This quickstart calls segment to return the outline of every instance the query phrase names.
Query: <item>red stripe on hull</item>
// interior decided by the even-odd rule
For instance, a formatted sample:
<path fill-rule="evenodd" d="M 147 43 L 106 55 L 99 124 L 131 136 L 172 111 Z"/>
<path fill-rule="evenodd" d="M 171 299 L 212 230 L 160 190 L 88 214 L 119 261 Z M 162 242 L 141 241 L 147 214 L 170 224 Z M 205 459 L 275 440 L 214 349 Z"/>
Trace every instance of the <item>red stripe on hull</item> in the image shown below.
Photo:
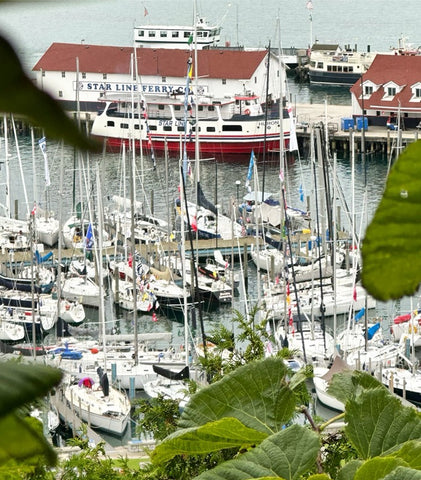
<path fill-rule="evenodd" d="M 261 153 L 265 150 L 267 152 L 279 149 L 279 139 L 270 139 L 265 142 L 261 141 L 254 141 L 224 142 L 200 142 L 199 147 L 200 153 L 215 154 L 249 154 L 252 150 L 256 153 Z M 107 140 L 107 145 L 109 149 L 114 151 L 119 148 L 125 143 L 126 147 L 131 148 L 133 143 L 127 139 L 109 137 Z M 153 140 L 153 148 L 155 152 L 165 152 L 165 141 Z M 167 146 L 168 151 L 173 152 L 180 152 L 180 142 L 168 141 Z M 187 153 L 195 153 L 195 141 L 189 141 L 185 144 Z M 147 141 L 142 141 L 142 147 L 144 151 L 150 151 L 150 147 Z M 289 149 L 289 138 L 285 138 L 285 148 Z M 139 150 L 139 141 L 135 139 L 135 148 Z M 184 148 L 184 143 L 181 147 Z"/>

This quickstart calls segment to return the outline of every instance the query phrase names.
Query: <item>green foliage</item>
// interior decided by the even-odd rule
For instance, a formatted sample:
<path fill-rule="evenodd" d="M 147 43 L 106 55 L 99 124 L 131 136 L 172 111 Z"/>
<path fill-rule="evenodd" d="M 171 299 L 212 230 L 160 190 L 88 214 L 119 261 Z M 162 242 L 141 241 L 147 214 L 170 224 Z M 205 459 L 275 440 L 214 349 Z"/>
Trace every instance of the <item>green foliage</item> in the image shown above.
<path fill-rule="evenodd" d="M 421 160 L 421 140 L 411 144 L 403 151 L 389 173 L 385 191 L 374 216 L 366 231 L 361 251 L 363 267 L 362 272 L 362 282 L 367 291 L 381 301 L 415 295 L 421 280 L 421 258 L 419 254 L 421 246 L 421 236 L 419 219 L 421 214 L 421 178 L 420 174 Z"/>
<path fill-rule="evenodd" d="M 137 427 L 138 433 L 149 433 L 153 434 L 156 440 L 162 440 L 176 430 L 177 421 L 180 416 L 179 403 L 172 399 L 164 398 L 161 394 L 157 398 L 149 399 L 136 399 L 133 403 L 135 408 L 133 416 L 137 418 Z"/>

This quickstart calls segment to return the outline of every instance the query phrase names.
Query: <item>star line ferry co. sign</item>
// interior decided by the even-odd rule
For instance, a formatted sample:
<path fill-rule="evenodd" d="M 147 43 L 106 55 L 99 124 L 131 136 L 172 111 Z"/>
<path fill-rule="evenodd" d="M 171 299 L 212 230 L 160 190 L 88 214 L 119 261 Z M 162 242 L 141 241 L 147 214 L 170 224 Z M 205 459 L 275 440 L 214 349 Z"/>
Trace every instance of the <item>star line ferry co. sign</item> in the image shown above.
<path fill-rule="evenodd" d="M 185 86 L 180 85 L 160 84 L 141 84 L 131 83 L 109 82 L 91 82 L 93 81 L 85 82 L 78 81 L 79 91 L 101 93 L 120 93 L 141 92 L 145 94 L 165 95 L 176 94 L 185 94 Z M 199 86 L 199 94 L 206 94 L 207 87 Z M 77 82 L 73 82 L 73 87 L 75 91 Z"/>

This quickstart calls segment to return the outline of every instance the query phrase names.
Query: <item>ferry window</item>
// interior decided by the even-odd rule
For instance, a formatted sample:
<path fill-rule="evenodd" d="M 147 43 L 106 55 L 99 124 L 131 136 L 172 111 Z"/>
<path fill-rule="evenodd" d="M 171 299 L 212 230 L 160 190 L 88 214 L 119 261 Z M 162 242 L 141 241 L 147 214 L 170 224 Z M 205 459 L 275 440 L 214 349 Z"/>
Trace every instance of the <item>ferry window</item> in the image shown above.
<path fill-rule="evenodd" d="M 198 37 L 202 37 L 203 36 L 203 32 L 199 31 L 198 30 L 197 35 Z"/>
<path fill-rule="evenodd" d="M 315 61 L 311 61 L 310 63 L 311 67 L 315 68 L 316 66 L 316 62 Z"/>
<path fill-rule="evenodd" d="M 45 72 L 46 71 L 42 70 L 42 77 L 45 77 Z"/>
<path fill-rule="evenodd" d="M 160 31 L 160 37 L 162 38 L 166 38 L 167 36 L 167 32 L 165 31 Z"/>
<path fill-rule="evenodd" d="M 176 111 L 180 111 L 181 109 L 181 105 L 174 105 L 174 110 Z"/>
<path fill-rule="evenodd" d="M 371 95 L 373 92 L 373 86 L 365 86 L 364 91 L 365 94 L 367 95 Z"/>
<path fill-rule="evenodd" d="M 348 67 L 344 66 L 346 67 L 343 67 L 343 71 L 346 72 L 348 72 Z"/>
<path fill-rule="evenodd" d="M 335 65 L 333 66 L 332 67 L 332 71 L 336 72 L 337 70 L 337 66 Z"/>
<path fill-rule="evenodd" d="M 128 129 L 129 127 L 130 126 L 126 123 L 121 123 L 120 126 L 121 129 Z"/>
<path fill-rule="evenodd" d="M 86 72 L 82 72 L 82 79 L 86 79 Z"/>
<path fill-rule="evenodd" d="M 170 132 L 172 131 L 172 127 L 171 126 L 167 126 L 167 125 L 163 127 L 164 132 L 165 131 L 169 131 Z"/>
<path fill-rule="evenodd" d="M 338 66 L 338 72 L 342 72 L 342 66 Z"/>
<path fill-rule="evenodd" d="M 162 83 L 166 83 L 166 78 L 164 75 L 161 79 Z"/>
<path fill-rule="evenodd" d="M 330 72 L 332 71 L 332 66 L 331 65 L 327 65 L 327 71 Z"/>
<path fill-rule="evenodd" d="M 351 74 L 353 72 L 353 68 L 354 67 L 350 66 L 349 65 L 348 70 Z"/>
<path fill-rule="evenodd" d="M 179 36 L 179 32 L 177 31 L 173 31 L 172 34 L 172 38 L 178 38 Z"/>
<path fill-rule="evenodd" d="M 209 105 L 211 106 L 208 106 L 208 111 L 212 112 L 215 111 L 215 107 L 213 105 Z"/>
<path fill-rule="evenodd" d="M 387 90 L 387 95 L 390 96 L 395 96 L 396 94 L 396 88 L 394 87 L 388 87 Z"/>
<path fill-rule="evenodd" d="M 203 105 L 199 105 L 198 108 L 199 111 L 203 111 L 204 110 Z"/>
<path fill-rule="evenodd" d="M 155 125 L 150 125 L 149 128 L 149 130 L 153 131 L 151 130 L 155 131 L 157 130 L 157 126 Z"/>
<path fill-rule="evenodd" d="M 58 92 L 59 96 L 59 97 L 63 97 L 63 92 L 61 90 Z"/>
<path fill-rule="evenodd" d="M 187 39 L 190 37 L 191 33 L 189 31 L 185 31 L 184 34 L 184 38 L 188 38 Z"/>
<path fill-rule="evenodd" d="M 156 32 L 154 31 L 149 31 L 148 34 L 149 37 L 154 37 L 156 36 Z"/>
<path fill-rule="evenodd" d="M 231 132 L 236 131 L 242 131 L 242 126 L 240 125 L 223 125 L 222 130 L 225 131 Z"/>
<path fill-rule="evenodd" d="M 144 36 L 144 32 L 145 31 L 142 30 L 138 31 L 138 35 L 139 37 L 143 37 Z"/>
<path fill-rule="evenodd" d="M 103 79 L 106 80 L 107 78 L 107 73 L 103 73 Z"/>
<path fill-rule="evenodd" d="M 212 127 L 207 127 L 206 130 L 208 132 L 214 132 L 216 131 L 215 127 L 214 127 L 210 126 Z"/>
<path fill-rule="evenodd" d="M 184 126 L 178 126 L 177 129 L 178 132 L 184 132 L 185 130 Z"/>
<path fill-rule="evenodd" d="M 203 37 L 208 37 L 208 32 L 206 31 L 203 32 Z"/>
<path fill-rule="evenodd" d="M 66 76 L 66 72 L 62 71 L 62 78 L 65 78 Z"/>
<path fill-rule="evenodd" d="M 139 124 L 134 124 L 134 128 L 135 130 L 139 130 Z"/>
<path fill-rule="evenodd" d="M 317 68 L 323 69 L 323 62 L 317 62 Z"/>
<path fill-rule="evenodd" d="M 107 126 L 109 127 L 113 127 L 115 126 L 115 122 L 113 121 L 109 121 L 111 120 L 107 121 Z"/>
<path fill-rule="evenodd" d="M 224 77 L 222 80 L 222 84 L 225 85 L 226 85 L 226 80 Z"/>
<path fill-rule="evenodd" d="M 376 116 L 380 117 L 379 116 L 381 115 L 380 111 L 376 111 Z"/>
<path fill-rule="evenodd" d="M 165 105 L 159 104 L 158 106 L 158 110 L 164 110 L 165 109 Z"/>

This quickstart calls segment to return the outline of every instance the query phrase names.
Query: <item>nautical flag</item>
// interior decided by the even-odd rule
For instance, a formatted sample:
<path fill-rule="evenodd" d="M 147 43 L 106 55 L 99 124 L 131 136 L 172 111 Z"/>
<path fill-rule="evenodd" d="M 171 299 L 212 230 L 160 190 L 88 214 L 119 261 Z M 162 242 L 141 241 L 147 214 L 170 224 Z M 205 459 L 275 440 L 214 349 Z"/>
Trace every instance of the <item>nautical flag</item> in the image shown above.
<path fill-rule="evenodd" d="M 86 248 L 92 248 L 93 244 L 93 234 L 92 225 L 90 222 L 89 224 L 86 235 Z"/>
<path fill-rule="evenodd" d="M 152 321 L 157 322 L 158 320 L 158 319 L 155 312 L 153 312 L 152 317 Z"/>
<path fill-rule="evenodd" d="M 377 323 L 369 328 L 367 334 L 367 339 L 370 340 L 373 338 L 374 334 L 378 331 L 380 327 L 380 323 L 378 321 Z"/>
<path fill-rule="evenodd" d="M 190 34 L 190 35 L 188 39 L 188 44 L 190 48 L 191 51 L 193 47 L 193 34 Z"/>
<path fill-rule="evenodd" d="M 144 7 L 144 16 L 146 17 L 148 15 L 148 11 L 146 7 Z"/>
<path fill-rule="evenodd" d="M 299 189 L 299 197 L 301 202 L 304 202 L 304 193 L 303 189 L 302 184 L 300 184 Z"/>
<path fill-rule="evenodd" d="M 195 215 L 192 219 L 191 226 L 192 230 L 195 232 L 197 232 L 198 228 L 197 227 L 197 220 Z"/>
<path fill-rule="evenodd" d="M 50 179 L 48 162 L 46 150 L 46 139 L 47 138 L 43 137 L 39 140 L 38 139 L 39 146 L 43 155 L 44 159 L 45 177 L 45 184 L 47 187 L 50 186 Z"/>
<path fill-rule="evenodd" d="M 308 0 L 307 3 L 306 7 L 308 10 L 312 10 L 313 8 L 312 0 Z"/>
<path fill-rule="evenodd" d="M 188 76 L 191 80 L 192 79 L 193 69 L 193 65 L 192 61 L 189 62 L 188 71 Z"/>
<path fill-rule="evenodd" d="M 254 165 L 254 151 L 252 150 L 250 158 L 249 166 L 246 180 L 245 185 L 249 192 L 251 192 L 250 182 L 252 177 Z"/>
<path fill-rule="evenodd" d="M 355 316 L 355 320 L 356 322 L 363 317 L 363 316 L 365 312 L 365 308 L 363 307 Z"/>
<path fill-rule="evenodd" d="M 37 205 L 35 201 L 33 207 L 33 208 L 31 212 L 31 215 L 35 215 L 37 207 Z"/>
<path fill-rule="evenodd" d="M 357 299 L 357 291 L 355 286 L 354 285 L 353 296 L 353 300 L 356 301 Z"/>

